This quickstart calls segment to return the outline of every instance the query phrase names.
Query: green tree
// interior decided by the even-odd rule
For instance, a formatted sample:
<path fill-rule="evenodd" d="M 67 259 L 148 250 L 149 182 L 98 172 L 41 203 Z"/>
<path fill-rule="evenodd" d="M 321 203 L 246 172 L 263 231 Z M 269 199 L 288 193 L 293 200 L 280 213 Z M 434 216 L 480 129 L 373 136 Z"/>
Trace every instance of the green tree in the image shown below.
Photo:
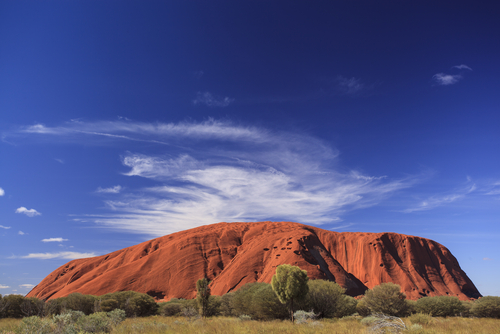
<path fill-rule="evenodd" d="M 472 306 L 470 311 L 474 316 L 479 317 L 500 318 L 500 297 L 494 296 L 485 296 L 475 301 L 473 306 Z"/>
<path fill-rule="evenodd" d="M 411 306 L 407 303 L 405 294 L 401 292 L 401 288 L 399 285 L 392 283 L 384 283 L 366 291 L 363 301 L 372 313 L 381 313 L 387 315 L 400 317 L 408 314 Z"/>
<path fill-rule="evenodd" d="M 272 278 L 272 288 L 278 297 L 280 302 L 287 305 L 292 322 L 294 322 L 294 302 L 303 300 L 309 290 L 307 272 L 298 267 L 286 264 L 284 264 L 277 267 L 276 273 Z"/>
<path fill-rule="evenodd" d="M 200 308 L 202 317 L 206 317 L 207 316 L 207 312 L 209 305 L 209 301 L 211 293 L 210 287 L 209 286 L 209 282 L 207 278 L 202 278 L 204 279 L 199 279 L 196 284 L 197 290 L 197 301 L 199 308 Z"/>

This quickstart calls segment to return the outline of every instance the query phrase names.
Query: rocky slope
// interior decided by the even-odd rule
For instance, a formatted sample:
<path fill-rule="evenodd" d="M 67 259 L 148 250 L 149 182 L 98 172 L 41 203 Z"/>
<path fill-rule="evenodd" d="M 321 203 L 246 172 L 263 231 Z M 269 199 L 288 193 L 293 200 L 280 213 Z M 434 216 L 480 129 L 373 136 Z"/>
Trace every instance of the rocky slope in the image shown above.
<path fill-rule="evenodd" d="M 157 299 L 185 298 L 190 299 L 196 297 L 196 280 L 207 276 L 211 282 L 212 295 L 220 295 L 233 291 L 250 282 L 270 282 L 277 266 L 284 263 L 295 265 L 307 271 L 310 279 L 328 279 L 336 282 L 347 289 L 347 293 L 353 296 L 363 294 L 365 290 L 385 282 L 392 282 L 400 285 L 409 299 L 417 299 L 422 296 L 451 295 L 461 299 L 476 298 L 481 296 L 473 283 L 461 269 L 455 257 L 443 245 L 428 239 L 393 233 L 339 233 L 292 222 L 261 222 L 257 223 L 220 223 L 196 228 L 161 237 L 105 255 L 91 258 L 74 260 L 55 270 L 33 289 L 27 296 L 48 299 L 62 297 L 74 292 L 97 295 L 118 291 L 131 290 L 147 293 Z"/>

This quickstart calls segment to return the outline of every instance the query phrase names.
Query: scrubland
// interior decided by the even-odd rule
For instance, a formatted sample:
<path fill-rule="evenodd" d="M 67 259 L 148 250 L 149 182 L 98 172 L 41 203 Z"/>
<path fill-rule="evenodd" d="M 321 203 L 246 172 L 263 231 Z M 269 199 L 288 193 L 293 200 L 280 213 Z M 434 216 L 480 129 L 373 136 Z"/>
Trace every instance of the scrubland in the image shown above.
<path fill-rule="evenodd" d="M 111 330 L 111 334 L 133 334 L 140 333 L 149 334 L 172 333 L 186 334 L 209 333 L 225 334 L 242 333 L 274 333 L 281 334 L 295 333 L 299 334 L 319 333 L 333 333 L 344 334 L 373 333 L 369 324 L 360 317 L 346 317 L 339 319 L 323 319 L 302 324 L 294 324 L 290 321 L 286 320 L 259 321 L 253 320 L 241 320 L 237 318 L 227 317 L 194 318 L 176 317 L 151 316 L 140 318 L 128 318 Z M 500 333 L 500 319 L 451 317 L 445 318 L 433 318 L 426 324 L 412 323 L 412 317 L 401 318 L 408 329 L 398 331 L 399 333 L 454 334 L 493 334 Z M 0 319 L 0 334 L 28 333 L 17 330 L 22 319 Z"/>

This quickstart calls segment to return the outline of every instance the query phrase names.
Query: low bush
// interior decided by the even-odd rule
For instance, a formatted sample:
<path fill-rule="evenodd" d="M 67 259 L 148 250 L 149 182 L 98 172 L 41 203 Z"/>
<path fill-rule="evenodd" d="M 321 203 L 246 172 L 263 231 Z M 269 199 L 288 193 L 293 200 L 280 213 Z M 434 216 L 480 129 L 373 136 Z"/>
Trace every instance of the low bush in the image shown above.
<path fill-rule="evenodd" d="M 409 303 L 406 300 L 406 295 L 401 292 L 401 288 L 399 285 L 392 283 L 384 283 L 366 291 L 363 300 L 367 307 L 370 309 L 371 313 L 381 313 L 390 316 L 397 316 L 397 317 L 409 315 L 411 311 Z"/>
<path fill-rule="evenodd" d="M 436 296 L 434 297 L 424 297 L 417 300 L 415 304 L 415 308 L 417 312 L 422 313 L 429 314 L 433 316 L 439 317 L 456 316 L 460 314 L 466 310 L 462 302 L 457 297 L 447 296 Z"/>
<path fill-rule="evenodd" d="M 410 320 L 412 324 L 427 325 L 432 322 L 432 316 L 428 314 L 420 313 L 415 313 L 417 314 L 413 314 L 407 318 Z"/>
<path fill-rule="evenodd" d="M 303 303 L 301 303 L 300 308 L 314 311 L 320 318 L 332 318 L 336 317 L 338 318 L 355 313 L 356 302 L 355 299 L 344 294 L 345 290 L 341 286 L 334 282 L 323 280 L 308 280 L 309 291 Z"/>
<path fill-rule="evenodd" d="M 500 297 L 492 296 L 486 296 L 476 300 L 470 310 L 473 315 L 477 317 L 500 318 Z"/>

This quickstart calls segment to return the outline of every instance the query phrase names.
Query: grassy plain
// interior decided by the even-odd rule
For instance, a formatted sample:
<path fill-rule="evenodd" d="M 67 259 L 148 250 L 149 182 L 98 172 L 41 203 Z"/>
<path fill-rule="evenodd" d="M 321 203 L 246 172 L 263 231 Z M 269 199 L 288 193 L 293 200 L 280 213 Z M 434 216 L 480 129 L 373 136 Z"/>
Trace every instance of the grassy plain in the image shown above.
<path fill-rule="evenodd" d="M 154 316 L 152 317 L 127 319 L 113 330 L 111 334 L 134 334 L 138 333 L 151 334 L 169 333 L 188 334 L 246 334 L 263 333 L 290 334 L 295 333 L 300 334 L 327 333 L 350 334 L 369 333 L 368 327 L 362 324 L 360 320 L 355 318 L 339 319 L 326 319 L 306 324 L 293 324 L 288 321 L 242 321 L 237 318 L 218 317 L 203 319 L 189 319 L 182 317 L 168 317 Z M 427 324 L 412 326 L 410 318 L 402 318 L 409 329 L 401 333 L 444 334 L 500 334 L 500 319 L 452 317 L 448 318 L 434 318 Z M 0 333 L 15 333 L 15 329 L 21 320 L 17 319 L 0 319 Z"/>

